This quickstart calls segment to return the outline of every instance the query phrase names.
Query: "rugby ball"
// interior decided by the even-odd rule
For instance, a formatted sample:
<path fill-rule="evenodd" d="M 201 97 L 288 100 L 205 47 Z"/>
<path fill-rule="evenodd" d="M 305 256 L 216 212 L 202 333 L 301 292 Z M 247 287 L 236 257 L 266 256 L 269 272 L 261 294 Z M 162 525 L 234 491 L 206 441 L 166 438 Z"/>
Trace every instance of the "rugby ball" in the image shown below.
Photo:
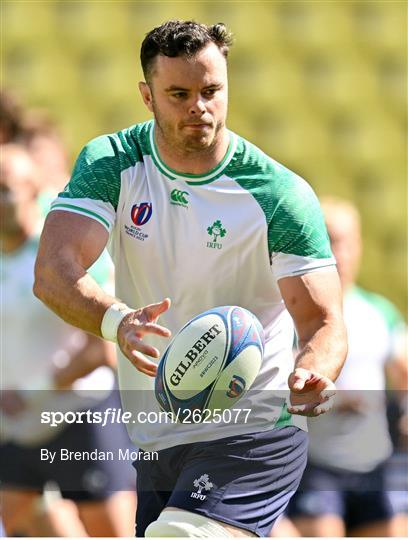
<path fill-rule="evenodd" d="M 175 336 L 165 351 L 160 361 L 155 382 L 155 395 L 161 409 L 172 414 L 179 422 L 191 417 L 191 411 L 203 411 L 224 410 L 233 406 L 250 388 L 259 372 L 263 358 L 264 346 L 264 335 L 262 326 L 256 317 L 246 309 L 236 306 L 224 306 L 211 309 L 198 315 L 188 322 L 184 326 Z M 194 415 L 194 419 L 201 416 Z"/>

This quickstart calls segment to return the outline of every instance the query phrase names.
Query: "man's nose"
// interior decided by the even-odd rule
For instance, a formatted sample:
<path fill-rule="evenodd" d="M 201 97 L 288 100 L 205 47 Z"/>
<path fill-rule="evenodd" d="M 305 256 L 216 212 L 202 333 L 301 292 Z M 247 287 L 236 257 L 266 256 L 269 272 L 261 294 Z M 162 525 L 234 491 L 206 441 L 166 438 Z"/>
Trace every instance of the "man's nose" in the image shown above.
<path fill-rule="evenodd" d="M 205 113 L 206 111 L 206 107 L 204 101 L 201 96 L 197 96 L 199 97 L 194 98 L 189 108 L 189 113 L 192 115 L 201 115 Z"/>

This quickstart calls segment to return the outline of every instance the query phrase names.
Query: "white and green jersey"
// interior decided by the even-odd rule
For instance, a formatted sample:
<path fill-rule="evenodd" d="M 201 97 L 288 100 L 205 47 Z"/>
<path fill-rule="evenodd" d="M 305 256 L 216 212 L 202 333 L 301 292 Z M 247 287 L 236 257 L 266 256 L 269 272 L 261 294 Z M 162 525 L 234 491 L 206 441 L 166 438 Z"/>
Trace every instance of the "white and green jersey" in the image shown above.
<path fill-rule="evenodd" d="M 83 347 L 83 336 L 81 331 L 65 323 L 35 297 L 32 291 L 34 280 L 34 267 L 37 254 L 39 239 L 35 237 L 28 239 L 22 246 L 10 253 L 1 253 L 2 263 L 0 267 L 0 284 L 2 292 L 0 316 L 1 350 L 0 359 L 0 390 L 13 390 L 22 392 L 23 399 L 29 404 L 21 413 L 9 416 L 0 411 L 0 442 L 13 441 L 26 446 L 39 444 L 54 438 L 59 433 L 56 428 L 40 422 L 42 411 L 55 411 L 64 412 L 85 409 L 101 401 L 112 391 L 115 382 L 112 371 L 106 367 L 101 367 L 88 375 L 74 382 L 72 391 L 51 392 L 47 390 L 47 382 L 51 382 L 52 375 L 57 367 L 66 365 L 69 361 L 69 356 Z M 108 272 L 104 259 L 99 259 L 91 270 L 93 276 L 105 289 Z"/>
<path fill-rule="evenodd" d="M 394 306 L 385 298 L 354 286 L 344 297 L 344 315 L 348 336 L 348 356 L 336 383 L 337 390 L 336 405 L 329 413 L 318 418 L 309 419 L 309 452 L 312 462 L 327 467 L 359 472 L 369 472 L 391 455 L 392 447 L 388 426 L 384 391 L 386 386 L 385 373 L 385 364 L 396 355 L 395 345 L 405 328 L 402 318 Z M 343 399 L 359 400 L 361 405 L 358 411 L 346 412 L 339 408 Z"/>
<path fill-rule="evenodd" d="M 91 141 L 81 152 L 68 185 L 52 205 L 52 210 L 63 210 L 87 216 L 101 223 L 110 233 L 109 247 L 115 266 L 116 295 L 130 306 L 139 307 L 170 297 L 172 308 L 161 317 L 161 323 L 175 333 L 190 319 L 205 310 L 222 305 L 239 305 L 255 313 L 264 327 L 266 339 L 265 357 L 251 394 L 240 401 L 240 407 L 252 409 L 249 423 L 223 425 L 164 425 L 130 424 L 130 434 L 136 445 L 150 451 L 180 444 L 269 429 L 275 425 L 289 424 L 291 419 L 280 399 L 269 399 L 271 394 L 262 390 L 287 389 L 287 377 L 293 366 L 293 325 L 282 300 L 277 283 L 280 278 L 335 266 L 317 198 L 307 183 L 244 139 L 230 132 L 230 145 L 222 163 L 204 175 L 179 174 L 161 162 L 154 140 L 154 121 L 149 121 Z M 134 414 L 140 411 L 160 411 L 153 392 L 153 379 L 140 374 L 119 351 L 119 375 L 124 407 Z M 163 351 L 166 345 L 164 338 L 148 337 L 149 342 Z"/>

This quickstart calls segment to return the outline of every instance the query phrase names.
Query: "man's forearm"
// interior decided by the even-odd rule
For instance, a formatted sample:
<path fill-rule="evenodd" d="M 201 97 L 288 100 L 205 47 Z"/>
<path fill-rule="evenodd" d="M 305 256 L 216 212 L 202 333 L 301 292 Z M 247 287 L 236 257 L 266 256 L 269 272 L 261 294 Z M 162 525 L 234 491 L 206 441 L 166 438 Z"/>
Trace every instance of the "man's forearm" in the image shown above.
<path fill-rule="evenodd" d="M 35 275 L 34 294 L 59 316 L 68 323 L 94 335 L 101 336 L 101 322 L 105 312 L 109 306 L 118 300 L 103 291 L 90 275 L 78 265 L 61 257 L 51 263 L 45 263 L 40 255 L 36 262 Z"/>
<path fill-rule="evenodd" d="M 344 363 L 347 353 L 347 336 L 345 327 L 342 320 L 334 320 L 320 325 L 316 323 L 316 329 L 311 335 L 311 337 L 305 336 L 299 339 L 299 352 L 294 363 L 296 368 L 304 368 L 312 371 L 316 371 L 334 381 L 338 376 Z"/>

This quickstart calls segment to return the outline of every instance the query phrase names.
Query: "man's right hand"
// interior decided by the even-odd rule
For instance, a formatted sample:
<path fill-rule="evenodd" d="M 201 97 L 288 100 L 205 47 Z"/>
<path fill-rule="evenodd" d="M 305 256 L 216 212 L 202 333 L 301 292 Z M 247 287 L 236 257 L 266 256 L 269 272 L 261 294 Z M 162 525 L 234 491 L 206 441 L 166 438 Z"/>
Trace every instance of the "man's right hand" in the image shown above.
<path fill-rule="evenodd" d="M 128 314 L 124 317 L 119 326 L 117 336 L 118 345 L 123 353 L 139 371 L 154 378 L 157 371 L 157 364 L 147 359 L 145 355 L 155 358 L 160 358 L 160 350 L 142 341 L 145 334 L 154 334 L 162 337 L 169 338 L 171 334 L 170 330 L 156 323 L 160 315 L 169 309 L 171 302 L 169 298 L 165 298 L 162 302 L 146 306 Z"/>
<path fill-rule="evenodd" d="M 327 412 L 333 407 L 336 390 L 335 384 L 328 378 L 315 371 L 297 367 L 289 376 L 288 383 L 290 391 L 290 404 L 287 410 L 292 414 L 297 414 L 303 416 L 314 417 Z"/>

